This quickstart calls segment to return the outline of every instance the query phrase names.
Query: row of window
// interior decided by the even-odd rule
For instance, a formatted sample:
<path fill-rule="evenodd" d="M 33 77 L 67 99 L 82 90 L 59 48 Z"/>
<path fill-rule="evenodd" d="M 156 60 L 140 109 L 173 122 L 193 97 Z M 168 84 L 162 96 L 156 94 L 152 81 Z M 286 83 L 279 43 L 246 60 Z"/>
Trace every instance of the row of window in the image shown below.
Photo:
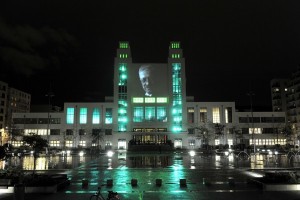
<path fill-rule="evenodd" d="M 14 118 L 13 121 L 14 124 L 49 124 L 47 123 L 52 124 L 59 124 L 61 123 L 61 119 L 59 118 L 48 118 L 50 119 L 46 118 Z"/>
<path fill-rule="evenodd" d="M 24 135 L 29 135 L 34 134 L 44 136 L 49 134 L 52 135 L 59 135 L 61 134 L 60 129 L 24 129 Z M 103 133 L 104 131 L 105 135 L 112 135 L 112 129 L 93 129 L 92 128 L 91 133 L 93 136 L 99 135 L 102 131 Z M 74 135 L 75 131 L 76 130 L 70 129 L 66 129 L 65 135 Z M 81 135 L 86 135 L 88 130 L 84 129 L 78 129 L 78 134 Z M 19 130 L 15 129 L 15 133 L 22 133 L 22 130 L 18 129 Z"/>
<path fill-rule="evenodd" d="M 133 97 L 132 100 L 133 103 L 166 103 L 168 102 L 168 98 L 166 97 L 160 97 L 154 98 L 156 97 Z"/>
<path fill-rule="evenodd" d="M 74 124 L 75 120 L 75 110 L 77 110 L 73 107 L 69 107 L 68 109 L 67 107 L 66 120 L 67 124 Z M 82 124 L 87 124 L 88 114 L 88 109 L 86 108 L 79 108 L 79 123 Z M 93 108 L 92 113 L 92 124 L 100 124 L 101 115 L 100 108 Z M 105 113 L 105 124 L 112 124 L 113 120 L 113 112 L 112 108 L 106 108 Z"/>
<path fill-rule="evenodd" d="M 253 118 L 248 116 L 246 117 L 239 117 L 239 123 L 285 123 L 285 117 L 253 117 Z"/>
<path fill-rule="evenodd" d="M 220 109 L 219 107 L 213 107 L 212 110 L 212 122 L 215 123 L 219 123 L 221 122 L 221 118 Z M 206 123 L 207 121 L 207 108 L 205 107 L 201 107 L 199 110 L 199 122 Z M 187 118 L 189 123 L 195 123 L 195 111 L 194 107 L 190 107 L 186 109 L 188 110 Z M 224 109 L 225 115 L 225 123 L 232 123 L 232 109 L 231 107 L 227 107 Z"/>

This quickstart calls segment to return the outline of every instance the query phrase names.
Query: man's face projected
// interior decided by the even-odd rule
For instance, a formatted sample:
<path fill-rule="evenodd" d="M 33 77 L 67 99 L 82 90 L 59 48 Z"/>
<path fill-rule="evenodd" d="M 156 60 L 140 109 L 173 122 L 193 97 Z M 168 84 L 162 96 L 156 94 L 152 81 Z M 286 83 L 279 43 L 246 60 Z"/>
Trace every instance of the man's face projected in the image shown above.
<path fill-rule="evenodd" d="M 150 66 L 141 66 L 139 70 L 139 77 L 146 96 L 152 96 L 152 86 L 153 82 L 152 84 L 151 70 Z"/>

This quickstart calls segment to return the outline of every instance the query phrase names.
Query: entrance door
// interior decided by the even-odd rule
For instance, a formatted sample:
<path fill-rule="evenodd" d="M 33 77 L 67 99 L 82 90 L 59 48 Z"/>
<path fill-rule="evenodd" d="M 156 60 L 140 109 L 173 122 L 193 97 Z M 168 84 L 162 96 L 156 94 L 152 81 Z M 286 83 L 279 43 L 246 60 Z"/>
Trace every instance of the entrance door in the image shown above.
<path fill-rule="evenodd" d="M 126 148 L 126 139 L 119 139 L 118 142 L 118 149 L 123 150 L 127 149 Z"/>

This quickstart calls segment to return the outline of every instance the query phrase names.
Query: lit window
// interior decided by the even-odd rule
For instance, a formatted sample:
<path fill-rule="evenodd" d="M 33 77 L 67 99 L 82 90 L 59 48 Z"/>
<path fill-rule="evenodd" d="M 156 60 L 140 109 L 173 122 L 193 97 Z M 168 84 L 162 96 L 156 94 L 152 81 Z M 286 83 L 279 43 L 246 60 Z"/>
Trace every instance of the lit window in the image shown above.
<path fill-rule="evenodd" d="M 145 120 L 150 121 L 154 120 L 155 118 L 155 107 L 145 107 Z"/>
<path fill-rule="evenodd" d="M 212 112 L 213 118 L 213 123 L 220 123 L 220 111 L 219 107 L 216 107 L 212 108 L 212 110 L 213 114 Z"/>
<path fill-rule="evenodd" d="M 200 122 L 205 123 L 207 122 L 207 108 L 200 108 L 199 112 L 200 110 Z"/>
<path fill-rule="evenodd" d="M 133 116 L 133 122 L 142 122 L 144 120 L 144 116 L 143 107 L 134 107 Z"/>
<path fill-rule="evenodd" d="M 157 97 L 156 102 L 159 103 L 167 103 L 167 97 Z"/>
<path fill-rule="evenodd" d="M 113 113 L 112 108 L 106 108 L 105 119 L 105 123 L 108 124 L 112 124 L 113 122 L 112 113 L 113 115 L 112 111 Z"/>
<path fill-rule="evenodd" d="M 256 128 L 252 129 L 254 128 L 249 128 L 249 134 L 252 134 L 254 129 L 254 134 L 261 134 L 262 133 L 261 128 Z"/>
<path fill-rule="evenodd" d="M 100 109 L 98 108 L 94 108 L 93 112 L 92 121 L 93 124 L 99 124 L 100 122 Z"/>
<path fill-rule="evenodd" d="M 87 122 L 87 108 L 80 108 L 80 124 L 86 124 Z"/>
<path fill-rule="evenodd" d="M 166 107 L 157 107 L 157 121 L 166 122 L 167 122 L 167 114 Z"/>
<path fill-rule="evenodd" d="M 219 145 L 220 144 L 220 140 L 219 139 L 215 139 L 215 145 Z"/>
<path fill-rule="evenodd" d="M 50 142 L 50 146 L 53 147 L 59 147 L 60 145 L 60 141 L 52 140 Z"/>
<path fill-rule="evenodd" d="M 69 140 L 66 140 L 65 144 L 67 148 L 68 147 L 72 147 L 73 145 L 73 141 Z"/>
<path fill-rule="evenodd" d="M 75 109 L 73 108 L 67 108 L 67 124 L 73 124 L 74 123 L 74 119 Z"/>
<path fill-rule="evenodd" d="M 153 97 L 146 97 L 145 99 L 145 103 L 155 103 L 155 98 Z"/>
<path fill-rule="evenodd" d="M 133 97 L 133 103 L 143 103 L 144 102 L 144 98 L 140 97 Z"/>
<path fill-rule="evenodd" d="M 86 145 L 86 141 L 79 141 L 79 146 L 85 147 Z"/>

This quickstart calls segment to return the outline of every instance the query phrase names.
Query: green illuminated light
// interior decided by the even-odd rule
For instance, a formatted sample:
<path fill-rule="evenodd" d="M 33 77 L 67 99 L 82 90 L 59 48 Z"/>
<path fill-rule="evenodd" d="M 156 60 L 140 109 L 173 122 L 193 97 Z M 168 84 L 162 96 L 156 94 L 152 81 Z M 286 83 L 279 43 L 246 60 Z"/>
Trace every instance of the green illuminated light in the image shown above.
<path fill-rule="evenodd" d="M 153 97 L 145 97 L 145 103 L 155 103 L 155 98 Z"/>
<path fill-rule="evenodd" d="M 144 98 L 140 97 L 133 97 L 133 103 L 144 103 Z"/>
<path fill-rule="evenodd" d="M 119 44 L 119 48 L 125 49 L 129 47 L 127 46 L 129 46 L 127 42 L 120 42 Z"/>
<path fill-rule="evenodd" d="M 87 122 L 87 108 L 80 108 L 80 124 L 86 124 Z"/>
<path fill-rule="evenodd" d="M 159 103 L 167 103 L 168 102 L 167 97 L 157 97 L 156 102 Z"/>
<path fill-rule="evenodd" d="M 99 124 L 100 122 L 100 109 L 98 108 L 94 108 L 92 116 L 92 123 L 95 124 Z"/>
<path fill-rule="evenodd" d="M 76 108 L 67 108 L 67 124 L 73 124 L 74 123 L 75 109 Z"/>

